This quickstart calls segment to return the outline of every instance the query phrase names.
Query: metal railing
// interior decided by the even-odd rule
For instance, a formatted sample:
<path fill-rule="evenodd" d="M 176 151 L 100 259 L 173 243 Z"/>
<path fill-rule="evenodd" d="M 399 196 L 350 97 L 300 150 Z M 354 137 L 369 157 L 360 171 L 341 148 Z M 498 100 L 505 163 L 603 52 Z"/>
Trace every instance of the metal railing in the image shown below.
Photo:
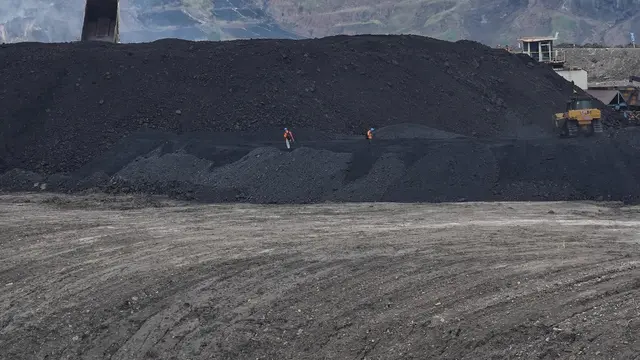
<path fill-rule="evenodd" d="M 542 59 L 540 59 L 539 52 L 525 52 L 524 50 L 516 48 L 498 46 L 497 49 L 501 49 L 515 54 L 526 54 L 538 61 L 547 62 L 560 62 L 564 63 L 566 60 L 566 52 L 562 49 L 553 49 L 548 56 L 542 56 Z"/>
<path fill-rule="evenodd" d="M 564 50 L 558 49 L 554 49 L 552 52 L 552 62 L 566 62 L 566 53 Z"/>

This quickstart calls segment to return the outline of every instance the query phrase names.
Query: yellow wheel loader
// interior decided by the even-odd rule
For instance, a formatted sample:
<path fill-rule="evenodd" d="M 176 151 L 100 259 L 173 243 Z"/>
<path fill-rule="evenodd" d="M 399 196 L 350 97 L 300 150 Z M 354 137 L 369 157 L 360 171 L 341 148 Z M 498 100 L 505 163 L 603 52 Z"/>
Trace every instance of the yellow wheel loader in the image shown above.
<path fill-rule="evenodd" d="M 99 41 L 115 43 L 119 43 L 119 0 L 86 0 L 85 10 L 81 41 Z"/>
<path fill-rule="evenodd" d="M 592 98 L 585 96 L 580 97 L 576 95 L 571 98 L 567 103 L 566 112 L 554 114 L 553 119 L 556 129 L 561 137 L 576 137 L 581 133 L 587 136 L 603 132 L 603 128 L 601 118 L 601 111 L 595 107 Z"/>

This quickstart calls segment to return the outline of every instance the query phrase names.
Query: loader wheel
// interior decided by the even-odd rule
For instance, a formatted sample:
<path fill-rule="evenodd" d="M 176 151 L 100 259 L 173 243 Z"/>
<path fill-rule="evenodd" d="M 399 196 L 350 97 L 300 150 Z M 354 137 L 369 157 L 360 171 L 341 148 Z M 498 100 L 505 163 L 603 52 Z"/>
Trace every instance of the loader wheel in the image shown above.
<path fill-rule="evenodd" d="M 592 133 L 601 133 L 603 132 L 603 128 L 601 120 L 593 120 L 591 124 L 591 127 Z"/>
<path fill-rule="evenodd" d="M 579 128 L 578 130 L 578 125 L 576 121 L 567 121 L 566 124 L 567 129 L 567 133 L 568 137 L 576 137 L 578 134 Z"/>
<path fill-rule="evenodd" d="M 562 138 L 567 138 L 569 136 L 568 131 L 566 124 L 561 128 L 560 127 L 559 136 Z"/>
<path fill-rule="evenodd" d="M 585 137 L 589 137 L 594 135 L 594 131 L 593 124 L 590 124 L 582 127 L 582 132 L 583 132 Z"/>

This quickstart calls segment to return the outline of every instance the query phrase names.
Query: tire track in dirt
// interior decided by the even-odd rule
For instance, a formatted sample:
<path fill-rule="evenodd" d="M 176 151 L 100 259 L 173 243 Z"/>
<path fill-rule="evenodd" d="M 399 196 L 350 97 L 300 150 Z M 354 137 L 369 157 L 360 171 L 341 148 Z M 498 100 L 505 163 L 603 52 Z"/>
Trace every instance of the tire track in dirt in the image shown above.
<path fill-rule="evenodd" d="M 93 205 L 78 197 L 66 197 L 62 206 L 48 200 L 52 195 L 0 196 L 3 253 L 0 257 L 0 357 L 32 359 L 72 357 L 80 359 L 187 358 L 194 359 L 261 358 L 302 359 L 330 358 L 405 359 L 430 357 L 468 359 L 497 357 L 546 358 L 597 357 L 632 358 L 640 349 L 640 343 L 633 334 L 640 329 L 640 308 L 634 299 L 640 294 L 640 248 L 635 238 L 639 225 L 635 221 L 636 208 L 581 203 L 343 204 L 292 206 L 203 205 L 154 202 L 155 207 L 126 208 L 112 198 Z"/>

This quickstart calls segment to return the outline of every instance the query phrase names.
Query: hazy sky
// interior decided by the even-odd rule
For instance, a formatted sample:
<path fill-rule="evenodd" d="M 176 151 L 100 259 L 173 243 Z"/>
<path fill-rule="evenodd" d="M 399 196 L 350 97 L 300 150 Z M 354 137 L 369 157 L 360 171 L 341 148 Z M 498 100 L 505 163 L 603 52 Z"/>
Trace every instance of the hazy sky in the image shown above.
<path fill-rule="evenodd" d="M 84 0 L 2 0 L 0 3 L 0 23 L 7 24 L 7 30 L 17 31 L 20 27 L 25 28 L 33 26 L 44 29 L 47 35 L 54 41 L 63 41 L 72 40 L 80 35 L 84 5 Z M 17 23 L 14 19 L 20 19 Z"/>
<path fill-rule="evenodd" d="M 73 41 L 79 39 L 81 31 L 85 4 L 85 0 L 0 0 L 0 24 L 6 24 L 6 29 L 9 35 L 18 36 L 26 30 L 41 28 L 48 41 Z M 120 30 L 124 33 L 139 28 L 136 19 L 136 8 L 130 6 L 131 2 L 127 0 L 120 0 Z M 137 34 L 137 41 L 150 41 L 155 40 L 154 34 Z"/>

